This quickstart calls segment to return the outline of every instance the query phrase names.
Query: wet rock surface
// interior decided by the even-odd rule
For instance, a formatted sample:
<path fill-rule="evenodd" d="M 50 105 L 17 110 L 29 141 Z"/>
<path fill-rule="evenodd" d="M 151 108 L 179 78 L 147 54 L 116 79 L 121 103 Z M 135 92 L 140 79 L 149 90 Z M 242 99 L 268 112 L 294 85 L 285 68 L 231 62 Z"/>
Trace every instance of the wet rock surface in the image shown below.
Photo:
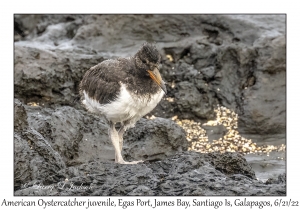
<path fill-rule="evenodd" d="M 285 181 L 286 82 L 286 62 L 285 15 L 15 15 L 14 72 L 14 133 L 15 195 L 285 195 Z M 161 74 L 166 82 L 168 94 L 146 118 L 137 122 L 136 126 L 125 133 L 123 154 L 126 160 L 145 160 L 144 164 L 132 165 L 117 165 L 113 163 L 114 151 L 107 134 L 107 126 L 104 120 L 85 111 L 78 101 L 78 85 L 85 71 L 102 61 L 111 58 L 132 56 L 144 41 L 155 42 L 162 56 Z M 82 184 L 91 188 L 66 191 L 70 186 Z M 47 186 L 55 186 L 51 189 L 36 190 L 37 183 Z M 275 168 L 281 168 L 272 174 Z"/>
<path fill-rule="evenodd" d="M 281 183 L 267 184 L 247 176 L 255 173 L 248 167 L 233 165 L 228 162 L 226 166 L 223 161 L 222 165 L 227 167 L 231 171 L 245 171 L 238 174 L 234 174 L 219 171 L 217 166 L 220 162 L 214 160 L 214 157 L 208 155 L 195 152 L 183 152 L 160 161 L 150 162 L 129 166 L 111 163 L 94 161 L 89 163 L 83 164 L 77 167 L 71 167 L 67 169 L 68 179 L 57 183 L 52 183 L 52 188 L 38 190 L 34 190 L 38 185 L 42 186 L 44 182 L 30 183 L 27 188 L 16 191 L 14 195 L 95 195 L 110 196 L 119 195 L 123 196 L 130 195 L 147 195 L 151 196 L 158 195 L 169 195 L 173 196 L 192 195 L 198 196 L 211 195 L 285 195 L 285 184 Z M 233 152 L 220 155 L 229 160 L 235 160 Z M 244 158 L 245 165 L 247 165 Z"/>

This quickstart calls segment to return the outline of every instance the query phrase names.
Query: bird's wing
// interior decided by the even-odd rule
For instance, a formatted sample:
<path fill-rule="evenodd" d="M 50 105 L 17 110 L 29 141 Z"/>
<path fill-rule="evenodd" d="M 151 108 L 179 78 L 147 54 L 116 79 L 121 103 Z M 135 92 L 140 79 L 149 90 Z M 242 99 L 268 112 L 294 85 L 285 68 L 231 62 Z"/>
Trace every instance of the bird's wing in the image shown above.
<path fill-rule="evenodd" d="M 125 73 L 119 65 L 119 61 L 115 60 L 107 60 L 89 69 L 85 74 L 80 84 L 80 93 L 82 97 L 84 91 L 92 98 L 96 100 L 101 104 L 106 104 L 115 99 L 118 95 L 120 91 L 120 83 L 124 78 Z"/>

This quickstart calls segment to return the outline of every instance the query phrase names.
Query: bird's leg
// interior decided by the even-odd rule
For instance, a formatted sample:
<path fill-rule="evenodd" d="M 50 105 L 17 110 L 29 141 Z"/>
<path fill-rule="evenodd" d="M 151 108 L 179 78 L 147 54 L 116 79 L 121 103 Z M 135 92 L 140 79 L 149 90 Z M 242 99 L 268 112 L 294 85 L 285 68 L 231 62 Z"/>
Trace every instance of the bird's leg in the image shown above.
<path fill-rule="evenodd" d="M 121 154 L 123 143 L 123 135 L 126 129 L 126 127 L 122 125 L 122 126 L 118 132 L 115 128 L 115 123 L 109 122 L 109 135 L 110 137 L 115 150 L 115 162 L 121 164 L 136 164 L 144 161 L 136 161 L 128 162 L 124 161 Z"/>
<path fill-rule="evenodd" d="M 123 143 L 123 136 L 125 132 L 127 127 L 126 124 L 124 126 L 123 122 L 119 130 L 118 131 L 119 141 L 120 151 L 122 151 Z M 121 164 L 136 164 L 144 161 L 140 160 L 139 161 L 125 162 L 125 161 Z"/>
<path fill-rule="evenodd" d="M 115 128 L 115 123 L 110 122 L 109 125 L 109 135 L 110 137 L 115 150 L 115 162 L 117 163 L 121 163 L 125 162 L 122 157 L 120 148 L 119 137 L 118 133 Z"/>
<path fill-rule="evenodd" d="M 120 151 L 122 151 L 123 143 L 123 136 L 126 130 L 126 127 L 123 125 L 122 125 L 118 132 L 119 139 Z"/>

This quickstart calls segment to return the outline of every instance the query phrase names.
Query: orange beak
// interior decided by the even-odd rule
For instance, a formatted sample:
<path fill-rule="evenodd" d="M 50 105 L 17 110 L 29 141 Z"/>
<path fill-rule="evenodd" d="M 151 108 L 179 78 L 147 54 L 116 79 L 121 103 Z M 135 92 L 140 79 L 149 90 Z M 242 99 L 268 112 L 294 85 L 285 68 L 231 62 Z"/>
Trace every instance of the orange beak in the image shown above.
<path fill-rule="evenodd" d="M 149 74 L 151 78 L 165 93 L 166 95 L 167 93 L 167 92 L 165 84 L 161 77 L 161 76 L 157 68 L 156 67 L 153 71 L 149 70 L 146 71 L 149 73 Z"/>

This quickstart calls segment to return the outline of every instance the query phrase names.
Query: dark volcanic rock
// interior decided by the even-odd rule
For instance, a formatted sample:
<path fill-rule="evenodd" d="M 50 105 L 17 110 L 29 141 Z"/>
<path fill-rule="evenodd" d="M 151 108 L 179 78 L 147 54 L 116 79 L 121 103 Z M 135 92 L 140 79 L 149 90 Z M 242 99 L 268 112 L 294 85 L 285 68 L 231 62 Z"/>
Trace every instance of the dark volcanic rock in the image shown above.
<path fill-rule="evenodd" d="M 157 161 L 149 163 L 145 163 L 134 165 L 118 165 L 111 163 L 99 162 L 95 161 L 74 167 L 68 168 L 68 180 L 59 182 L 52 185 L 52 189 L 47 189 L 33 190 L 37 186 L 32 185 L 20 190 L 16 191 L 14 195 L 95 195 L 108 196 L 117 195 L 121 196 L 132 195 L 155 195 L 162 196 L 171 195 L 175 196 L 190 195 L 200 196 L 207 195 L 241 195 L 245 196 L 256 195 L 286 195 L 285 183 L 269 185 L 243 175 L 236 173 L 228 176 L 217 170 L 215 166 L 206 161 L 207 155 L 194 152 L 184 152 L 167 158 L 161 161 Z M 76 189 L 71 186 L 84 186 L 86 189 Z M 226 156 L 229 160 L 232 153 L 229 153 Z"/>
<path fill-rule="evenodd" d="M 247 176 L 253 179 L 256 179 L 255 174 L 251 167 L 247 162 L 246 160 L 241 154 L 237 153 L 226 153 L 222 154 L 216 153 L 208 153 L 207 155 L 206 153 L 207 161 L 209 162 L 218 170 L 227 175 L 240 174 Z"/>
<path fill-rule="evenodd" d="M 113 161 L 105 162 L 105 158 L 97 157 L 97 149 L 103 149 L 104 142 L 98 140 L 96 131 L 101 132 L 105 127 L 99 118 L 67 106 L 54 109 L 26 106 L 26 111 L 20 102 L 16 99 L 17 115 L 21 117 L 28 115 L 28 126 L 22 127 L 27 121 L 23 118 L 23 123 L 17 123 L 14 142 L 15 146 L 14 154 L 15 164 L 15 195 L 157 195 L 285 195 L 285 182 L 264 183 L 256 180 L 254 172 L 241 155 L 234 153 L 217 154 L 219 153 L 204 154 L 193 152 L 179 152 L 187 149 L 184 132 L 170 120 L 159 118 L 148 120 L 143 119 L 137 123 L 136 127 L 129 130 L 125 137 L 125 156 L 129 159 L 149 159 L 143 163 L 135 165 L 117 165 Z M 82 139 L 90 135 L 87 143 Z M 93 149 L 97 143 L 99 147 Z M 104 133 L 103 137 L 108 138 Z"/>
<path fill-rule="evenodd" d="M 14 133 L 14 189 L 20 189 L 22 185 L 26 185 L 28 182 L 43 179 L 45 183 L 50 184 L 59 180 L 63 173 L 62 172 L 65 168 L 65 164 L 62 159 L 60 155 L 56 152 L 42 135 L 32 128 L 22 126 L 27 123 L 27 119 L 21 118 L 23 116 L 27 116 L 26 112 L 24 108 L 18 100 L 15 100 L 15 110 L 17 110 L 15 117 L 23 120 L 23 124 L 15 124 L 16 128 L 15 131 L 20 131 Z"/>
<path fill-rule="evenodd" d="M 14 74 L 15 96 L 25 103 L 34 102 L 40 104 L 52 104 L 54 103 L 64 105 L 73 105 L 74 100 L 78 94 L 78 85 L 85 71 L 104 60 L 101 56 L 90 54 L 78 54 L 74 52 L 70 53 L 58 50 L 54 52 L 47 49 L 15 45 L 15 60 L 14 58 L 15 65 Z"/>
<path fill-rule="evenodd" d="M 29 117 L 28 122 L 32 127 L 45 136 L 54 149 L 59 152 L 61 156 L 65 159 L 67 165 L 72 165 L 87 162 L 99 158 L 103 160 L 114 160 L 114 150 L 111 142 L 108 136 L 108 127 L 103 119 L 92 115 L 82 110 L 77 110 L 71 107 L 66 106 L 57 108 L 53 110 L 48 108 L 36 107 L 27 107 Z M 128 130 L 124 136 L 124 145 L 123 152 L 126 159 L 132 160 L 141 159 L 146 160 L 161 159 L 174 154 L 179 151 L 187 150 L 188 145 L 185 136 L 185 131 L 171 120 L 158 118 L 154 120 L 142 119 L 138 121 L 135 127 Z"/>
<path fill-rule="evenodd" d="M 84 72 L 91 67 L 105 59 L 133 55 L 144 41 L 156 42 L 163 58 L 162 74 L 168 84 L 168 97 L 175 100 L 164 101 L 151 113 L 157 116 L 170 118 L 176 115 L 180 118 L 185 118 L 199 120 L 213 119 L 213 110 L 217 104 L 224 105 L 239 114 L 240 133 L 271 134 L 281 134 L 285 132 L 285 118 L 286 114 L 285 99 L 286 82 L 285 77 L 286 72 L 285 33 L 285 15 L 279 15 L 107 15 L 15 15 L 15 32 L 22 36 L 15 44 L 15 96 L 25 103 L 34 102 L 49 105 L 57 104 L 73 106 L 72 101 L 78 96 L 78 85 Z"/>
<path fill-rule="evenodd" d="M 196 86 L 186 81 L 185 81 L 178 83 L 178 92 L 175 93 L 175 101 L 177 101 L 178 110 L 182 113 L 181 117 L 186 118 L 192 118 L 196 117 L 204 119 L 212 119 L 214 116 L 213 106 L 213 102 L 215 102 L 212 97 L 208 96 L 210 95 L 201 94 L 196 87 Z"/>
<path fill-rule="evenodd" d="M 54 109 L 50 109 L 39 107 L 27 107 L 29 115 L 28 120 L 30 125 L 44 136 L 51 145 L 64 159 L 67 165 L 71 165 L 78 164 L 89 161 L 95 158 L 106 159 L 110 159 L 114 158 L 114 151 L 107 134 L 107 129 L 104 121 L 98 117 L 88 114 L 84 111 L 80 111 L 68 106 L 64 106 Z"/>
<path fill-rule="evenodd" d="M 239 115 L 239 130 L 241 134 L 260 135 L 261 143 L 267 139 L 285 140 L 286 118 L 286 48 L 285 15 L 148 15 L 14 15 L 14 95 L 16 99 L 14 107 L 14 135 L 15 195 L 286 195 L 284 176 L 275 180 L 269 180 L 266 184 L 255 179 L 255 174 L 244 158 L 235 153 L 217 154 L 202 154 L 182 151 L 188 150 L 184 131 L 168 118 L 175 116 L 203 122 L 214 118 L 214 110 L 218 105 L 225 106 Z M 144 41 L 155 42 L 162 56 L 162 66 L 160 70 L 167 86 L 168 94 L 149 115 L 163 117 L 152 120 L 141 119 L 134 128 L 128 130 L 124 138 L 124 156 L 126 160 L 146 160 L 144 164 L 132 165 L 117 165 L 113 164 L 114 150 L 108 137 L 106 123 L 101 117 L 90 115 L 78 102 L 78 85 L 86 70 L 104 60 L 119 57 L 132 56 Z M 91 186 L 91 189 L 70 191 L 66 189 L 73 184 Z M 53 189 L 35 190 L 36 184 L 51 185 Z"/>
<path fill-rule="evenodd" d="M 23 105 L 18 99 L 14 99 L 14 130 L 15 132 L 19 132 L 23 130 L 27 129 L 28 125 L 27 118 L 27 114 Z"/>
<path fill-rule="evenodd" d="M 276 134 L 285 133 L 286 127 L 286 47 L 285 36 L 263 38 L 255 43 L 255 49 L 258 53 L 256 61 L 257 62 L 256 71 L 254 71 L 248 81 L 251 87 L 244 90 L 243 93 L 244 100 L 243 101 L 243 114 L 240 119 L 241 132 L 245 133 L 262 134 Z"/>
<path fill-rule="evenodd" d="M 51 184 L 67 177 L 65 170 L 66 166 L 79 165 L 97 159 L 102 160 L 114 160 L 114 150 L 107 134 L 107 127 L 103 119 L 89 114 L 84 111 L 65 106 L 54 109 L 37 106 L 23 106 L 20 101 L 15 100 L 15 157 L 15 189 L 20 189 L 21 186 L 27 186 L 30 182 L 33 186 L 36 181 L 40 181 L 44 184 Z M 147 120 L 143 119 L 137 123 L 136 127 L 129 130 L 124 139 L 124 152 L 127 159 L 159 160 L 181 151 L 187 150 L 187 145 L 184 130 L 170 120 L 158 118 L 154 120 Z"/>
<path fill-rule="evenodd" d="M 127 131 L 124 136 L 124 156 L 130 160 L 136 160 L 140 159 L 147 160 L 160 160 L 165 158 L 178 152 L 185 151 L 188 149 L 188 144 L 186 139 L 184 130 L 180 127 L 174 122 L 170 120 L 161 118 L 155 118 L 157 119 L 150 120 L 142 119 L 137 122 L 135 127 Z"/>
<path fill-rule="evenodd" d="M 14 189 L 20 189 L 22 183 L 23 184 L 24 184 L 29 181 L 32 180 L 32 176 L 31 176 L 33 172 L 30 169 L 30 161 L 32 158 L 32 152 L 28 144 L 20 135 L 21 134 L 14 133 Z"/>
<path fill-rule="evenodd" d="M 286 184 L 286 173 L 278 175 L 277 179 L 271 178 L 266 181 L 266 184 Z"/>

